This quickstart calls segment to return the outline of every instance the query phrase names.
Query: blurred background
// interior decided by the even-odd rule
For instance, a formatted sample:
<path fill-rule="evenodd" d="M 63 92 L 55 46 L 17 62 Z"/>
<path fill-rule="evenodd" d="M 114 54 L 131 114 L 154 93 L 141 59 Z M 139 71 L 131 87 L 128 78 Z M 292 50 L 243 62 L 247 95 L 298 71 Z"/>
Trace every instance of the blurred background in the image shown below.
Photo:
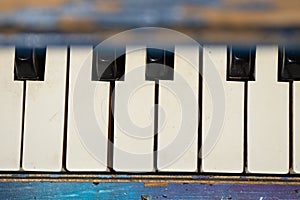
<path fill-rule="evenodd" d="M 144 1 L 132 0 L 122 1 L 118 0 L 114 1 L 104 0 L 38 0 L 2 0 L 0 7 L 0 44 L 18 44 L 30 46 L 34 45 L 61 44 L 88 44 L 98 42 L 116 33 L 133 28 L 150 26 L 170 28 L 184 33 L 201 42 L 216 43 L 290 43 L 299 42 L 300 38 L 300 0 L 294 0 L 187 0 L 183 1 L 179 0 L 158 0 Z"/>

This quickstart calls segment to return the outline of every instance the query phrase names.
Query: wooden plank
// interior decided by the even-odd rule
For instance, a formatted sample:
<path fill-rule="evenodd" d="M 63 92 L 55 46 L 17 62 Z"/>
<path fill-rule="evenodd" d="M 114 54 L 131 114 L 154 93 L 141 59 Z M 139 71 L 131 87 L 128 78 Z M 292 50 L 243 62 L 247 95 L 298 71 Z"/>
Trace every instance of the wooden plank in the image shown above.
<path fill-rule="evenodd" d="M 78 1 L 56 0 L 49 0 L 41 1 L 31 0 L 24 2 L 17 0 L 10 0 L 2 3 L 0 10 L 4 19 L 10 20 L 0 20 L 0 27 L 8 27 L 7 25 L 34 30 L 59 30 L 85 32 L 108 26 L 112 27 L 121 25 L 129 27 L 136 26 L 144 26 L 150 22 L 152 26 L 161 24 L 165 24 L 166 21 L 177 26 L 183 24 L 190 24 L 199 26 L 208 25 L 232 27 L 230 26 L 249 28 L 249 26 L 254 27 L 268 27 L 272 26 L 279 27 L 294 27 L 300 25 L 300 13 L 298 12 L 300 4 L 298 0 L 291 0 L 287 3 L 280 0 L 268 0 L 264 1 L 258 0 L 253 1 L 249 0 L 238 1 L 234 0 L 219 0 L 212 3 L 208 0 L 199 1 L 187 0 L 183 3 L 179 0 L 174 0 L 171 4 L 157 0 L 149 2 L 137 3 L 134 1 L 121 2 L 97 1 Z M 33 15 L 36 16 L 33 21 L 31 17 Z M 72 7 L 72 13 L 68 10 Z M 23 15 L 17 15 L 21 11 Z M 21 16 L 23 20 L 17 20 Z M 138 10 L 145 12 L 136 12 Z"/>
<path fill-rule="evenodd" d="M 101 183 L 105 182 L 142 182 L 146 185 L 161 185 L 173 183 L 188 184 L 186 183 L 201 184 L 229 184 L 233 185 L 240 184 L 254 185 L 252 184 L 275 185 L 300 185 L 300 177 L 294 176 L 238 176 L 230 175 L 232 176 L 218 175 L 188 175 L 184 174 L 170 175 L 156 175 L 134 174 L 130 175 L 126 174 L 102 174 L 80 173 L 68 173 L 53 174 L 55 173 L 47 174 L 44 173 L 42 174 L 37 173 L 33 174 L 24 173 L 12 174 L 6 174 L 2 173 L 4 174 L 0 174 L 0 182 L 70 182 L 70 183 L 74 182 L 78 183 L 91 182 Z"/>
<path fill-rule="evenodd" d="M 144 187 L 143 183 L 136 182 L 126 183 L 74 183 L 57 183 L 45 182 L 41 183 L 36 182 L 32 183 L 0 183 L 0 196 L 4 199 L 16 198 L 17 199 L 43 199 L 54 198 L 59 199 L 70 198 L 93 199 L 141 199 L 142 197 L 150 199 L 266 199 L 300 199 L 299 185 L 262 185 L 258 184 L 252 185 L 243 185 L 239 184 L 235 185 L 225 184 L 180 184 L 172 183 L 167 186 L 153 187 Z"/>
<path fill-rule="evenodd" d="M 292 41 L 299 41 L 300 19 L 300 13 L 298 12 L 300 4 L 298 0 L 291 0 L 287 3 L 279 0 L 254 0 L 256 1 L 246 0 L 241 1 L 233 0 L 219 0 L 212 3 L 208 0 L 199 1 L 187 0 L 183 3 L 179 0 L 174 0 L 171 4 L 157 0 L 149 2 L 136 3 L 135 1 L 128 1 L 120 3 L 119 1 L 112 2 L 108 1 L 81 1 L 51 0 L 41 1 L 31 0 L 24 2 L 16 0 L 4 2 L 0 9 L 0 43 L 5 43 L 12 40 L 16 43 L 21 43 L 27 45 L 40 45 L 44 40 L 48 42 L 58 41 L 65 42 L 66 40 L 60 40 L 61 35 L 53 33 L 86 33 L 90 34 L 95 33 L 93 37 L 90 35 L 80 36 L 72 41 L 76 43 L 89 39 L 92 40 L 94 36 L 98 37 L 103 37 L 97 41 L 108 38 L 102 35 L 104 34 L 110 36 L 133 27 L 153 26 L 160 27 L 166 27 L 180 31 L 189 30 L 184 33 L 207 42 L 215 41 L 228 42 L 229 40 L 241 42 L 256 39 L 257 42 Z M 28 41 L 24 41 L 24 34 L 20 37 L 12 34 L 22 32 L 31 33 Z M 38 32 L 43 33 L 39 39 L 36 38 Z M 70 38 L 74 37 L 74 34 L 67 37 Z M 199 31 L 203 32 L 201 34 L 195 33 Z"/>

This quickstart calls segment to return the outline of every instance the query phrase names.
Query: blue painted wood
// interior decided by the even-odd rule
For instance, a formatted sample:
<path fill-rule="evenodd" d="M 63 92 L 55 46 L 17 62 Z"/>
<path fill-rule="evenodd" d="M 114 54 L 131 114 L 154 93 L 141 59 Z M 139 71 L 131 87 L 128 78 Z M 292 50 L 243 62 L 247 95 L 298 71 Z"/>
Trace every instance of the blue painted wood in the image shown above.
<path fill-rule="evenodd" d="M 106 0 L 98 1 L 67 1 L 69 0 L 62 1 L 55 6 L 51 3 L 47 3 L 47 0 L 42 3 L 23 4 L 23 6 L 18 6 L 18 1 L 11 0 L 16 3 L 5 12 L 0 12 L 0 25 L 18 26 L 27 27 L 27 29 L 40 30 L 54 29 L 61 20 L 67 16 L 68 18 L 80 21 L 80 18 L 92 22 L 97 26 L 103 25 L 111 27 L 146 26 L 185 25 L 200 26 L 206 23 L 205 17 L 201 18 L 189 17 L 183 14 L 181 10 L 182 6 L 193 6 L 198 7 L 209 6 L 219 8 L 227 8 L 229 6 L 235 9 L 246 10 L 268 10 L 272 9 L 273 2 L 248 2 L 241 4 L 233 4 L 228 1 L 220 0 L 203 0 L 199 1 L 193 0 L 185 0 L 184 2 L 180 0 L 170 0 L 162 1 L 158 0 L 144 1 L 129 0 L 125 1 L 115 1 L 113 4 Z"/>
<path fill-rule="evenodd" d="M 294 8 L 298 5 L 295 0 L 290 3 L 282 3 L 282 0 L 265 1 L 257 0 L 246 0 L 242 1 L 232 0 L 170 0 L 162 1 L 158 0 L 144 1 L 129 0 L 125 1 L 91 0 L 87 1 L 81 0 L 74 1 L 68 0 L 56 0 L 32 1 L 20 4 L 19 0 L 10 0 L 2 3 L 0 10 L 0 44 L 24 45 L 41 46 L 47 44 L 94 44 L 100 41 L 108 35 L 104 35 L 99 39 L 95 34 L 101 35 L 109 29 L 115 34 L 123 30 L 139 27 L 155 26 L 160 27 L 175 28 L 179 31 L 186 31 L 198 39 L 205 42 L 212 42 L 217 39 L 222 42 L 233 41 L 241 42 L 249 40 L 260 42 L 290 42 L 299 41 L 300 25 L 300 15 L 298 9 Z M 90 33 L 83 36 L 67 35 L 61 33 Z M 35 33 L 42 33 L 45 35 L 40 35 Z"/>
<path fill-rule="evenodd" d="M 187 26 L 199 26 L 208 24 L 205 14 L 197 16 L 193 15 L 194 13 L 184 14 L 183 8 L 188 6 L 201 8 L 226 10 L 235 11 L 263 11 L 267 12 L 272 11 L 278 6 L 283 6 L 275 1 L 252 1 L 250 0 L 241 2 L 226 0 L 184 0 L 168 0 L 162 1 L 158 0 L 142 1 L 131 0 L 110 2 L 106 0 L 94 1 L 96 0 L 84 1 L 57 0 L 56 5 L 47 0 L 40 2 L 24 4 L 20 6 L 19 2 L 15 0 L 11 0 L 10 6 L 5 9 L 1 9 L 0 18 L 0 26 L 21 26 L 29 29 L 44 30 L 54 29 L 57 24 L 66 17 L 70 19 L 78 20 L 83 19 L 92 22 L 97 26 L 122 27 L 127 26 L 170 26 L 174 25 L 178 26 L 182 25 Z M 286 4 L 285 8 L 289 6 Z"/>
<path fill-rule="evenodd" d="M 144 187 L 143 183 L 136 182 L 126 183 L 101 183 L 97 184 L 89 183 L 75 183 L 27 182 L 23 183 L 13 182 L 8 182 L 4 183 L 0 183 L 0 195 L 1 199 L 63 199 L 67 198 L 78 199 L 141 199 L 142 194 L 149 199 L 250 199 L 254 199 L 258 200 L 267 199 L 300 199 L 300 185 L 264 185 L 254 184 L 250 185 L 232 184 L 183 184 L 171 183 L 165 187 Z"/>

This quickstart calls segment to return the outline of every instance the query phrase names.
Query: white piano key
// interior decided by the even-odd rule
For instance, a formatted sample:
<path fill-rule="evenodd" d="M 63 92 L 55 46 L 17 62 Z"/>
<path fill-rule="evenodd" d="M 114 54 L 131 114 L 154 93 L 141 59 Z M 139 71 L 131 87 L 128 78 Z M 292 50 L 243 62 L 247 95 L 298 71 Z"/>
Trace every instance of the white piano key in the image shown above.
<path fill-rule="evenodd" d="M 24 137 L 22 166 L 25 171 L 61 171 L 62 167 L 64 127 L 65 101 L 66 80 L 67 62 L 67 47 L 47 47 L 46 57 L 44 81 L 27 81 L 26 84 L 25 107 L 24 126 Z"/>
<path fill-rule="evenodd" d="M 293 84 L 293 145 L 293 166 L 292 166 L 294 174 L 295 173 L 300 173 L 300 123 L 299 125 L 300 117 L 300 111 L 299 113 L 300 105 L 300 84 L 298 81 L 294 81 Z"/>
<path fill-rule="evenodd" d="M 244 82 L 226 81 L 227 59 L 227 50 L 226 46 L 205 46 L 203 49 L 203 81 L 202 122 L 202 171 L 205 172 L 241 173 L 243 169 L 244 119 Z M 219 100 L 223 101 L 224 110 L 220 109 L 214 110 L 214 104 L 216 104 L 218 100 L 213 98 L 219 98 Z M 211 126 L 217 126 L 222 124 L 222 130 L 214 136 L 211 130 L 213 130 Z M 220 119 L 215 116 L 224 116 L 221 121 L 216 121 Z M 220 81 L 220 85 L 216 86 L 216 81 Z"/>
<path fill-rule="evenodd" d="M 72 171 L 107 171 L 108 130 L 108 126 L 110 86 L 110 82 L 104 82 L 92 81 L 92 47 L 84 47 L 70 47 L 70 61 L 69 84 L 68 116 L 67 135 L 67 142 L 66 165 L 67 170 Z"/>
<path fill-rule="evenodd" d="M 193 172 L 197 171 L 198 151 L 198 119 L 199 111 L 198 101 L 199 79 L 199 50 L 198 46 L 175 46 L 174 67 L 174 80 L 161 80 L 159 83 L 159 97 L 158 102 L 159 106 L 158 113 L 158 138 L 157 167 L 159 171 Z"/>
<path fill-rule="evenodd" d="M 113 169 L 117 171 L 137 172 L 139 171 L 144 172 L 153 171 L 154 169 L 153 159 L 154 137 L 154 119 L 153 115 L 155 95 L 155 83 L 152 81 L 145 81 L 146 50 L 145 47 L 133 46 L 129 46 L 126 49 L 125 81 L 117 81 L 115 84 L 115 97 L 114 120 L 114 142 Z"/>
<path fill-rule="evenodd" d="M 278 82 L 278 47 L 270 45 L 271 46 L 257 46 L 256 52 L 255 81 L 248 82 L 248 143 L 247 141 L 248 151 L 247 170 L 251 173 L 268 173 L 281 174 L 288 173 L 289 169 L 289 99 L 288 101 L 289 85 L 285 82 Z"/>
<path fill-rule="evenodd" d="M 4 170 L 8 171 L 19 170 L 20 166 L 21 139 L 22 135 L 22 115 L 23 105 L 23 81 L 14 81 L 14 59 L 15 49 L 12 47 L 0 47 L 0 52 L 0 114 L 0 170 Z"/>

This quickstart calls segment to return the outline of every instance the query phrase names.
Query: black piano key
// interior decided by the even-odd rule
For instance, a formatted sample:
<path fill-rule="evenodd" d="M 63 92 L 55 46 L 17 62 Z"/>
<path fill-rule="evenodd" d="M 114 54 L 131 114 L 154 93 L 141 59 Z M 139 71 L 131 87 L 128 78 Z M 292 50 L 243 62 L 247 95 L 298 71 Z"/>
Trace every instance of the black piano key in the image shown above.
<path fill-rule="evenodd" d="M 115 78 L 115 73 L 116 69 L 115 62 L 115 49 L 111 48 L 101 49 L 96 47 L 93 52 L 93 80 L 102 81 L 107 81 L 114 80 Z"/>
<path fill-rule="evenodd" d="M 93 52 L 93 69 L 92 80 L 101 81 L 115 81 L 120 79 L 124 76 L 125 70 L 125 48 L 113 48 L 115 47 L 102 48 L 96 47 Z"/>
<path fill-rule="evenodd" d="M 151 48 L 147 48 L 147 52 L 146 61 L 147 65 L 146 66 L 146 80 L 156 80 L 161 79 L 159 78 L 163 76 L 164 55 L 164 50 Z"/>
<path fill-rule="evenodd" d="M 26 48 L 20 47 L 22 48 L 16 48 L 15 53 L 15 75 L 14 73 L 15 80 L 37 80 L 41 81 L 44 80 L 45 63 L 46 55 L 46 48 Z"/>
<path fill-rule="evenodd" d="M 234 46 L 233 47 L 229 47 L 227 50 L 227 80 L 232 81 L 253 81 L 254 79 L 255 56 L 255 49 L 254 47 Z"/>
<path fill-rule="evenodd" d="M 174 74 L 174 53 L 160 49 L 151 48 L 147 48 L 147 52 L 146 61 L 147 65 L 146 66 L 146 80 L 154 81 L 155 80 L 173 80 Z"/>
<path fill-rule="evenodd" d="M 161 80 L 174 80 L 174 49 L 173 51 L 169 51 L 165 50 L 165 67 L 164 71 L 165 75 L 163 76 Z"/>
<path fill-rule="evenodd" d="M 279 76 L 279 80 L 282 81 L 299 81 L 300 79 L 300 48 L 296 46 L 286 46 L 279 49 L 279 61 L 278 59 L 279 67 L 279 72 L 280 70 Z"/>
<path fill-rule="evenodd" d="M 126 52 L 126 48 L 124 47 L 117 47 L 116 50 L 115 59 L 116 71 L 115 75 L 116 75 L 115 79 L 117 80 L 124 81 L 125 71 Z"/>

